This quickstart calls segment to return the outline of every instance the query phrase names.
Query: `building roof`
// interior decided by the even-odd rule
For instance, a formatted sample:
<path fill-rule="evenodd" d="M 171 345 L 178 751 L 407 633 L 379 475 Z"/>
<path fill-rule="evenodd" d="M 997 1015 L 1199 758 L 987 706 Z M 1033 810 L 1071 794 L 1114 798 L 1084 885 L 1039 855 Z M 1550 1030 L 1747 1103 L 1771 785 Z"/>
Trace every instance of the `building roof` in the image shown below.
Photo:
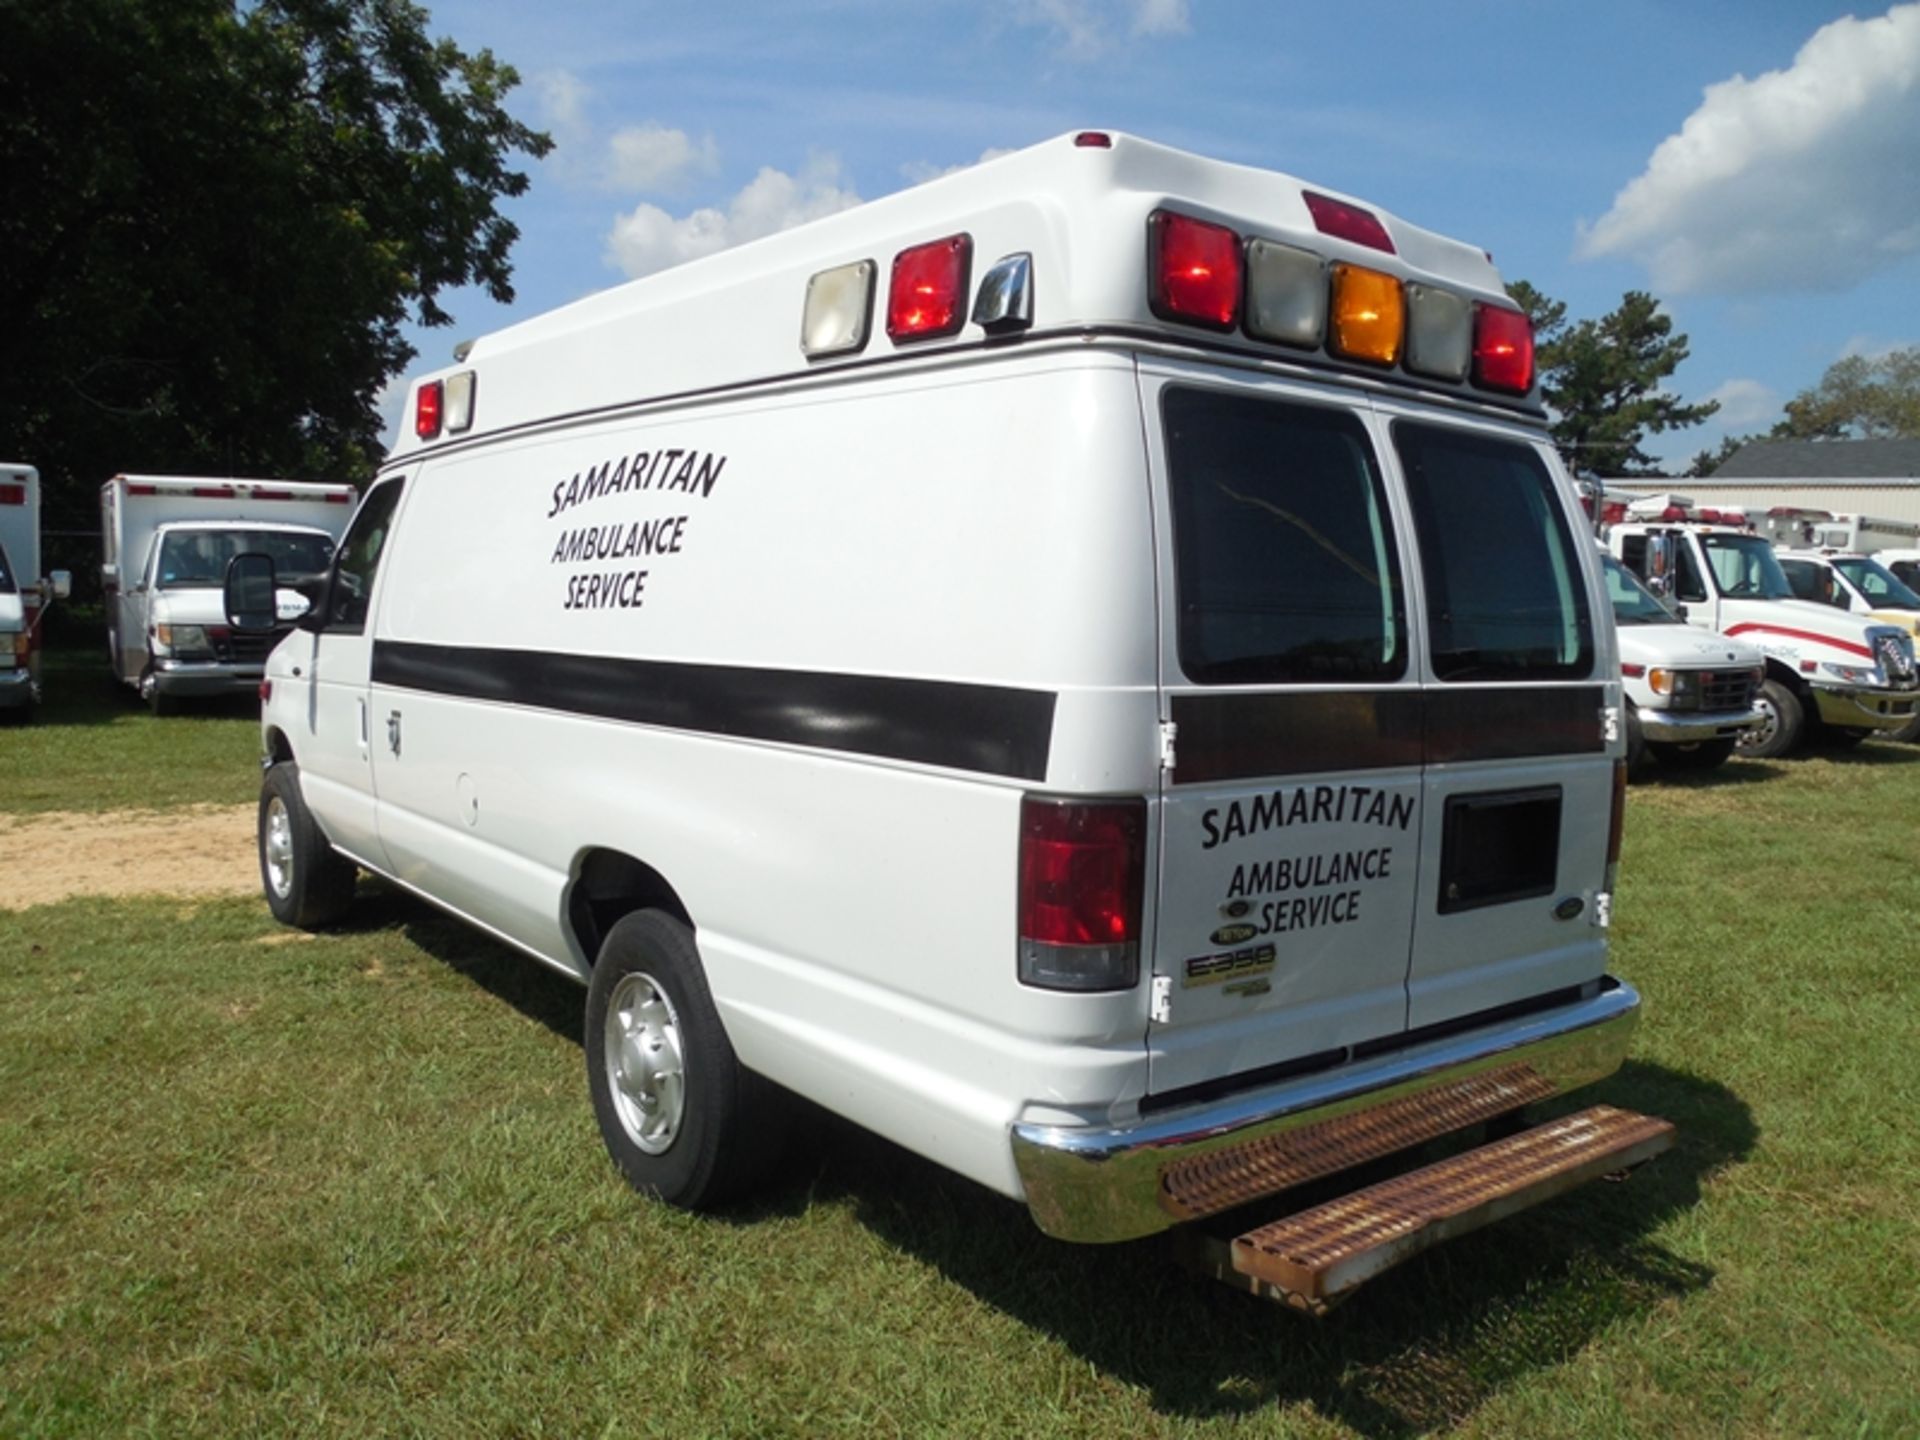
<path fill-rule="evenodd" d="M 1888 440 L 1828 440 L 1760 441 L 1744 445 L 1715 470 L 1711 479 L 1789 479 L 1802 480 L 1909 479 L 1920 478 L 1920 439 Z"/>

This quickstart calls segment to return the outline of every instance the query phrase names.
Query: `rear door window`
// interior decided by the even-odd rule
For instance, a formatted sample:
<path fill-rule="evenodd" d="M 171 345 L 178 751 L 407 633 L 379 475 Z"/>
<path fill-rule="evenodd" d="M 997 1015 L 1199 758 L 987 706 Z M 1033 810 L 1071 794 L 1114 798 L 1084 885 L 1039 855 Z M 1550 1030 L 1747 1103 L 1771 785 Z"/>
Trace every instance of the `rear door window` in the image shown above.
<path fill-rule="evenodd" d="M 1442 681 L 1530 681 L 1586 677 L 1594 664 L 1593 622 L 1574 540 L 1547 466 L 1531 445 L 1443 426 L 1399 420 L 1393 427 L 1394 444 L 1406 476 L 1423 571 L 1435 677 Z"/>
<path fill-rule="evenodd" d="M 1333 408 L 1176 386 L 1163 399 L 1173 517 L 1180 666 L 1198 684 L 1289 684 L 1394 680 L 1406 672 L 1406 623 L 1400 577 L 1381 478 L 1365 428 L 1356 415 Z"/>

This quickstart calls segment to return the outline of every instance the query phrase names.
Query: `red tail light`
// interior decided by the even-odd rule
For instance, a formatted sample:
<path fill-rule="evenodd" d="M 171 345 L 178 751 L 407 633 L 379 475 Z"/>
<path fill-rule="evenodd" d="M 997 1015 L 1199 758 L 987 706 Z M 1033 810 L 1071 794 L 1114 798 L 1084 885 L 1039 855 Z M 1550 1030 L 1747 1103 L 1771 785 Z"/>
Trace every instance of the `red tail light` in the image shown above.
<path fill-rule="evenodd" d="M 1029 796 L 1022 801 L 1019 859 L 1019 977 L 1023 983 L 1051 989 L 1106 990 L 1131 988 L 1138 980 L 1145 870 L 1146 806 L 1144 799 L 1077 802 Z"/>
<path fill-rule="evenodd" d="M 1242 283 L 1241 239 L 1232 229 L 1168 211 L 1155 211 L 1149 220 L 1149 271 L 1151 311 L 1159 317 L 1225 331 L 1233 328 L 1238 320 Z"/>
<path fill-rule="evenodd" d="M 443 384 L 439 380 L 420 385 L 416 395 L 415 431 L 418 438 L 430 440 L 437 437 L 442 430 Z"/>
<path fill-rule="evenodd" d="M 264 704 L 271 701 L 273 685 L 271 679 L 261 679 L 258 688 L 259 700 Z"/>
<path fill-rule="evenodd" d="M 1303 192 L 1303 197 L 1318 230 L 1323 233 L 1390 254 L 1397 253 L 1390 237 L 1378 217 L 1362 207 L 1312 192 Z"/>
<path fill-rule="evenodd" d="M 1473 380 L 1482 387 L 1516 394 L 1527 394 L 1532 387 L 1534 367 L 1534 339 L 1530 320 L 1523 312 L 1477 303 L 1475 310 L 1473 349 Z"/>
<path fill-rule="evenodd" d="M 887 332 L 894 342 L 938 338 L 958 333 L 965 321 L 965 303 L 970 277 L 971 237 L 964 233 L 913 247 L 898 254 L 893 261 L 888 303 Z"/>

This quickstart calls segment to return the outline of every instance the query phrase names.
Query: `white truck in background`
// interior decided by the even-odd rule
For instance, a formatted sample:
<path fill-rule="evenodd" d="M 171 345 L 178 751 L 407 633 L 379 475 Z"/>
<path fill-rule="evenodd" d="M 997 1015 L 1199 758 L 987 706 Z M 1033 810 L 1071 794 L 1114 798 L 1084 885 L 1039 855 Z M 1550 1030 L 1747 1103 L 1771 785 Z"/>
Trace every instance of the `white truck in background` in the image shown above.
<path fill-rule="evenodd" d="M 1646 757 L 1675 770 L 1707 770 L 1723 764 L 1733 753 L 1740 738 L 1759 728 L 1767 717 L 1755 701 L 1765 677 L 1765 656 L 1758 648 L 1742 640 L 1700 630 L 1646 589 L 1632 572 L 1610 554 L 1602 557 L 1609 597 L 1615 620 L 1624 694 L 1628 703 L 1627 733 L 1629 766 L 1637 770 Z"/>
<path fill-rule="evenodd" d="M 1826 550 L 1780 550 L 1775 553 L 1797 598 L 1904 629 L 1920 647 L 1920 595 L 1875 556 Z M 1884 738 L 1910 742 L 1920 739 L 1920 713 L 1904 726 L 1886 733 Z"/>
<path fill-rule="evenodd" d="M 335 544 L 352 513 L 357 491 L 351 485 L 120 474 L 102 485 L 102 579 L 107 614 L 110 663 L 117 679 L 135 689 L 157 715 L 171 713 L 182 700 L 255 692 L 264 673 L 265 656 L 308 604 L 292 587 L 277 596 L 281 627 L 266 636 L 234 632 L 223 612 L 223 588 L 228 564 L 239 553 L 267 553 L 290 583 L 327 572 Z"/>
<path fill-rule="evenodd" d="M 1739 742 L 1743 754 L 1762 759 L 1790 753 L 1817 731 L 1841 744 L 1904 729 L 1920 708 L 1920 677 L 1912 636 L 1902 628 L 1797 599 L 1768 538 L 1751 527 L 1743 511 L 1697 510 L 1689 496 L 1666 494 L 1635 500 L 1606 530 L 1607 549 L 1657 594 L 1681 602 L 1692 625 L 1749 640 L 1766 654 L 1766 675 L 1757 698 L 1764 722 Z"/>
<path fill-rule="evenodd" d="M 71 577 L 64 571 L 41 576 L 39 476 L 36 468 L 21 464 L 0 464 L 0 715 L 31 714 L 41 697 L 40 628 L 48 602 L 68 596 Z"/>

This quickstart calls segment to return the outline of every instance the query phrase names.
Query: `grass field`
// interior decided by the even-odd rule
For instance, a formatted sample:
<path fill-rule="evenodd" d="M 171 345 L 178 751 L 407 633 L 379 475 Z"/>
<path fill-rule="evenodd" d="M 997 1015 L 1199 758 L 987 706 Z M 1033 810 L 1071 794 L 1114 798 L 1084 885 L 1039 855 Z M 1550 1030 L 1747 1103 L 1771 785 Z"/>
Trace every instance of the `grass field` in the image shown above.
<path fill-rule="evenodd" d="M 1635 1060 L 1588 1096 L 1664 1114 L 1680 1124 L 1680 1146 L 1623 1185 L 1598 1185 L 1408 1263 L 1324 1323 L 1307 1322 L 1176 1269 L 1160 1240 L 1094 1251 L 1048 1242 L 1012 1204 L 826 1117 L 811 1117 L 774 1189 L 750 1209 L 694 1218 L 637 1200 L 604 1160 L 585 1098 L 577 988 L 404 898 L 368 887 L 351 929 L 313 939 L 278 930 L 259 901 L 75 900 L 0 916 L 0 1435 L 1066 1436 L 1070 1435 L 1909 1436 L 1920 1434 L 1920 823 L 1920 749 L 1871 744 L 1853 752 L 1634 788 L 1614 962 L 1648 997 Z M 181 799 L 248 799 L 257 783 L 251 727 L 235 719 L 158 723 L 87 703 L 71 723 L 0 732 L 0 773 L 39 787 L 24 808 L 76 808 L 72 795 L 123 796 L 114 757 L 192 754 L 206 768 Z"/>

